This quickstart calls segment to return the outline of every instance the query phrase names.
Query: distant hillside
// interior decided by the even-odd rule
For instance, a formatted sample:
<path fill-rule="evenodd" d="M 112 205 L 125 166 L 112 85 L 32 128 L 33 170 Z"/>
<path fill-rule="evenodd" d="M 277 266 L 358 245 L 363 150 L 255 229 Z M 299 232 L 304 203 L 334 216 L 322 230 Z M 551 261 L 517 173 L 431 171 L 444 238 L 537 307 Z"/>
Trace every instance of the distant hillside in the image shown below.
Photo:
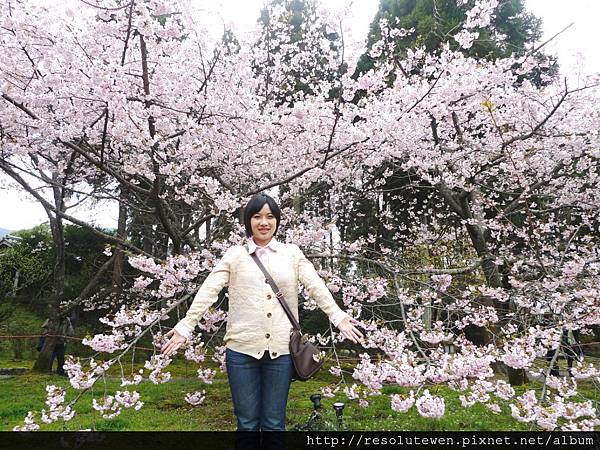
<path fill-rule="evenodd" d="M 13 231 L 15 230 L 11 230 L 5 229 L 0 227 L 0 237 L 5 236 L 3 235 L 9 234 Z"/>

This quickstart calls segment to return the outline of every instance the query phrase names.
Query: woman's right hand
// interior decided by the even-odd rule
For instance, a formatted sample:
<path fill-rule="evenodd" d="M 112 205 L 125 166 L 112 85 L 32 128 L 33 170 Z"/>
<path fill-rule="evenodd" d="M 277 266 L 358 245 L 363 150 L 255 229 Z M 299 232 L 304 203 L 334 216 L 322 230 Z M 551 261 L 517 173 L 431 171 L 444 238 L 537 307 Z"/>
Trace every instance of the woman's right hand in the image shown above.
<path fill-rule="evenodd" d="M 170 338 L 163 344 L 161 354 L 169 357 L 173 354 L 186 342 L 186 338 L 178 333 L 175 329 L 171 329 L 170 331 L 165 334 L 165 338 Z"/>

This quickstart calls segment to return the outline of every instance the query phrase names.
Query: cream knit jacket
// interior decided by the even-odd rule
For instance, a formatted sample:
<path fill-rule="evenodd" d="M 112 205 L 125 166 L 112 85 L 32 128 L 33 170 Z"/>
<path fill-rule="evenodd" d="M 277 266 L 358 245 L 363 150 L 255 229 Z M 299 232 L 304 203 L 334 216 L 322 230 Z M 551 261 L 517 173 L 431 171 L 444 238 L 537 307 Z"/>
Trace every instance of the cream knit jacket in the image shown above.
<path fill-rule="evenodd" d="M 243 245 L 234 245 L 228 249 L 204 281 L 197 293 L 185 317 L 174 327 L 178 333 L 189 338 L 201 318 L 216 300 L 223 287 L 228 286 L 229 308 L 226 331 L 224 342 L 228 348 L 260 359 L 267 348 L 272 359 L 283 354 L 289 354 L 289 336 L 292 329 L 291 324 L 264 275 Z M 347 315 L 335 302 L 325 283 L 297 245 L 281 243 L 272 238 L 268 245 L 275 251 L 269 254 L 266 268 L 283 294 L 294 316 L 298 319 L 298 280 L 302 283 L 311 297 L 336 326 Z"/>

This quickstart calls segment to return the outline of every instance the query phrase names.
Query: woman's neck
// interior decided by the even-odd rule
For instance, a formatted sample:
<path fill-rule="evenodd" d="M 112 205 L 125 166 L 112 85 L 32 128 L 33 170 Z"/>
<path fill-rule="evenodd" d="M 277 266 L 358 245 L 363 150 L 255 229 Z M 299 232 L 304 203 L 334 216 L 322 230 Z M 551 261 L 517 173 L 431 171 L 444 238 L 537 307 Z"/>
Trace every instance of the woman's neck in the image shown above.
<path fill-rule="evenodd" d="M 259 247 L 265 247 L 269 244 L 272 239 L 271 237 L 268 241 L 260 241 L 256 239 L 257 238 L 253 236 L 253 240 L 256 246 L 257 245 Z"/>

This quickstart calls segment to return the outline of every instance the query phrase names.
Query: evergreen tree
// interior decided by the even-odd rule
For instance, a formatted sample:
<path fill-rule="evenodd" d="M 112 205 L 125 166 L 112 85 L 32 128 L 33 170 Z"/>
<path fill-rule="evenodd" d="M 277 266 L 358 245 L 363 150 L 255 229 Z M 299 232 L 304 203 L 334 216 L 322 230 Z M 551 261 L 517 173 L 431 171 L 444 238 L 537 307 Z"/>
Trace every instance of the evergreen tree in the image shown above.
<path fill-rule="evenodd" d="M 367 51 L 360 57 L 355 76 L 364 73 L 373 68 L 376 59 L 369 54 L 374 44 L 381 39 L 380 19 L 385 19 L 391 23 L 408 30 L 413 28 L 415 32 L 396 38 L 393 52 L 399 56 L 405 55 L 407 49 L 423 47 L 429 52 L 439 49 L 443 43 L 448 42 L 452 49 L 459 50 L 470 56 L 477 58 L 495 59 L 512 55 L 521 55 L 531 50 L 533 44 L 542 37 L 541 19 L 526 11 L 523 0 L 510 0 L 502 2 L 498 7 L 489 26 L 478 30 L 479 36 L 468 49 L 462 48 L 451 36 L 457 32 L 459 27 L 466 19 L 467 6 L 457 6 L 457 0 L 380 0 L 379 8 L 371 24 L 367 44 Z"/>
<path fill-rule="evenodd" d="M 315 0 L 270 0 L 261 11 L 258 21 L 263 30 L 254 50 L 253 70 L 257 78 L 261 80 L 259 90 L 265 98 L 265 102 L 273 101 L 276 106 L 287 104 L 291 106 L 306 95 L 312 95 L 326 83 L 331 84 L 331 98 L 336 94 L 336 82 L 344 68 L 336 65 L 341 49 L 340 35 L 321 21 L 318 12 L 319 3 Z M 282 72 L 280 67 L 286 66 L 286 70 Z"/>

